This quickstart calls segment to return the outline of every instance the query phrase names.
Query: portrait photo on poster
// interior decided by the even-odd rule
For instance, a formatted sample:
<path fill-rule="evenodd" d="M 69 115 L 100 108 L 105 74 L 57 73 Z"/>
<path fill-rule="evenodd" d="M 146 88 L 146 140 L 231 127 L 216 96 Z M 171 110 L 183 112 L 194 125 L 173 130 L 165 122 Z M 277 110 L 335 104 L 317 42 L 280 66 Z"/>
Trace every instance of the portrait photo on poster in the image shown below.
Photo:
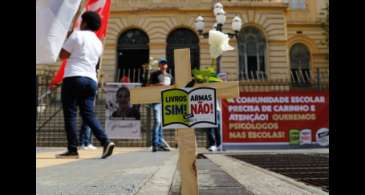
<path fill-rule="evenodd" d="M 108 134 L 111 138 L 130 139 L 140 139 L 141 137 L 140 107 L 140 105 L 132 105 L 130 102 L 130 89 L 137 87 L 141 87 L 141 83 L 107 83 L 105 87 L 106 115 L 105 128 Z"/>

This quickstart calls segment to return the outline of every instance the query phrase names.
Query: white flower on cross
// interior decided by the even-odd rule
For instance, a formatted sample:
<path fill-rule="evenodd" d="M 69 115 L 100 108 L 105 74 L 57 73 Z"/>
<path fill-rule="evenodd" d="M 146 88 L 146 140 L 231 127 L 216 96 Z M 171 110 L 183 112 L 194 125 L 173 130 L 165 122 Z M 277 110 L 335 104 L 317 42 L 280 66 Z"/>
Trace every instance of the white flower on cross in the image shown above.
<path fill-rule="evenodd" d="M 229 45 L 229 36 L 226 34 L 222 32 L 214 30 L 210 30 L 209 33 L 209 40 L 208 40 L 210 48 L 209 47 L 210 51 L 211 58 L 215 59 L 216 58 L 221 55 L 225 51 L 233 50 L 234 49 L 233 47 Z"/>

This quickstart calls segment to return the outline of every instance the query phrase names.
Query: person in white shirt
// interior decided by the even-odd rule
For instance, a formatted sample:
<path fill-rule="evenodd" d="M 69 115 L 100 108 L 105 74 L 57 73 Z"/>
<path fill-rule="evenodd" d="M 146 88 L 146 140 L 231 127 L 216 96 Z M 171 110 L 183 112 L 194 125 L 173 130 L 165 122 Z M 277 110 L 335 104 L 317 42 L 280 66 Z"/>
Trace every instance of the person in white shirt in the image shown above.
<path fill-rule="evenodd" d="M 94 110 L 94 101 L 96 94 L 97 86 L 96 67 L 103 50 L 102 43 L 96 35 L 95 32 L 100 28 L 101 22 L 100 16 L 96 12 L 88 11 L 82 14 L 82 21 L 80 27 L 80 31 L 73 32 L 64 44 L 60 54 L 60 59 L 68 59 L 68 60 L 65 70 L 61 92 L 61 96 L 63 108 L 65 127 L 68 144 L 67 148 L 68 150 L 64 153 L 56 155 L 57 158 L 78 158 L 77 145 L 77 131 L 76 126 L 77 106 L 79 106 L 81 115 L 84 123 L 91 128 L 92 131 L 96 138 L 100 141 L 103 148 L 103 152 L 101 158 L 107 158 L 112 154 L 115 144 L 110 141 L 100 123 L 97 119 Z"/>

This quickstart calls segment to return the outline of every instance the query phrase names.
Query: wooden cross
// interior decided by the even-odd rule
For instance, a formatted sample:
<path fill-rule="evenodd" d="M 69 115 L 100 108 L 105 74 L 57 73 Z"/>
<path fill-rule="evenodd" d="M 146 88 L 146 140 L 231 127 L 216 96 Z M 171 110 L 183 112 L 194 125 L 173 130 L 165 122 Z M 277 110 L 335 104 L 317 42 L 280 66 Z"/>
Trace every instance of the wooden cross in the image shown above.
<path fill-rule="evenodd" d="M 198 195 L 198 187 L 197 170 L 195 165 L 197 153 L 197 146 L 194 128 L 181 128 L 177 130 L 177 139 L 179 151 L 179 166 L 181 178 L 181 195 Z M 175 75 L 176 84 L 171 86 L 154 86 L 131 89 L 131 104 L 142 104 L 159 103 L 161 99 L 161 90 L 172 88 L 183 88 L 192 80 L 190 60 L 190 49 L 174 49 Z M 193 88 L 202 87 L 211 87 L 216 89 L 217 98 L 230 98 L 239 96 L 239 88 L 238 81 L 232 81 L 230 82 L 209 83 L 195 84 Z"/>

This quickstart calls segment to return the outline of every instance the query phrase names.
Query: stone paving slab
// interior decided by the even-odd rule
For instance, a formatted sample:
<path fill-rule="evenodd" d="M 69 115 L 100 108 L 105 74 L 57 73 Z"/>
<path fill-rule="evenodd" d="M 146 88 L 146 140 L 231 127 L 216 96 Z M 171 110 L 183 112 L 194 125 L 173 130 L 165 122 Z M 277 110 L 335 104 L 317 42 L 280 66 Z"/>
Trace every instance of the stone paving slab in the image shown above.
<path fill-rule="evenodd" d="M 199 195 L 215 195 L 222 194 L 229 195 L 233 194 L 238 195 L 250 195 L 250 193 L 239 183 L 233 178 L 225 172 L 218 166 L 208 159 L 198 159 L 197 162 L 198 173 L 198 177 Z"/>
<path fill-rule="evenodd" d="M 221 194 L 228 195 L 253 195 L 247 191 L 244 187 L 215 164 L 211 161 L 207 159 L 197 159 L 198 179 L 199 195 L 223 195 Z M 179 171 L 178 170 L 174 178 L 174 181 L 171 188 L 170 195 L 180 195 L 180 190 L 181 180 Z"/>
<path fill-rule="evenodd" d="M 165 152 L 159 152 L 153 153 L 148 150 L 143 151 L 138 151 L 119 153 L 118 152 L 107 159 L 103 159 L 92 157 L 85 157 L 71 162 L 49 166 L 36 169 L 36 194 L 39 195 L 130 195 L 135 194 L 146 184 L 150 181 L 168 161 L 173 162 L 173 159 L 177 159 L 177 151 Z M 168 170 L 173 174 L 174 168 Z M 98 157 L 100 151 L 95 151 Z M 54 150 L 53 153 L 59 152 L 59 150 Z M 51 151 L 42 151 L 41 153 L 47 152 Z M 59 161 L 64 159 L 55 159 Z"/>
<path fill-rule="evenodd" d="M 216 165 L 209 160 L 207 159 L 199 159 L 197 162 L 198 171 L 198 175 L 199 189 L 222 187 L 240 187 L 241 185 L 231 177 L 227 177 L 227 174 L 221 169 Z"/>
<path fill-rule="evenodd" d="M 136 195 L 167 195 L 170 189 L 175 171 L 176 171 L 177 165 L 178 155 L 176 154 L 171 158 L 167 161 L 164 164 L 153 176 L 138 192 Z"/>
<path fill-rule="evenodd" d="M 41 168 L 58 165 L 74 162 L 80 160 L 100 159 L 102 153 L 102 149 L 103 148 L 99 147 L 95 150 L 79 150 L 79 159 L 56 159 L 54 155 L 65 152 L 65 148 L 49 148 L 38 150 L 36 153 L 36 168 Z M 147 151 L 143 148 L 115 148 L 113 152 L 114 155 L 119 154 L 137 151 Z"/>

